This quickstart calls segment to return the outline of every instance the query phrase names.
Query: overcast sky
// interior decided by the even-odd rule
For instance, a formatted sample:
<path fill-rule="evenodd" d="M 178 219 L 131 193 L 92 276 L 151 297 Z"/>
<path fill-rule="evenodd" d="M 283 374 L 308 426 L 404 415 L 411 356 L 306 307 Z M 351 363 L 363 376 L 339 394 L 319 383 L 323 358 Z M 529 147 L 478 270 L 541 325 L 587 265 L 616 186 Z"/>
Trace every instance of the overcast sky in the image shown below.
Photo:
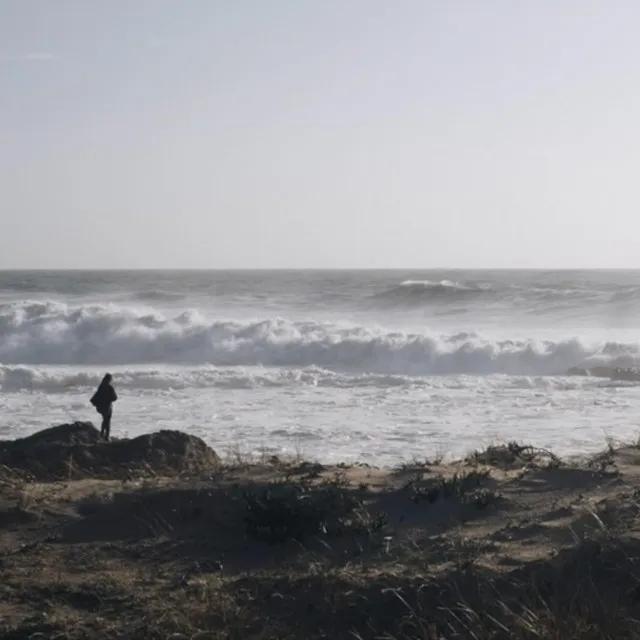
<path fill-rule="evenodd" d="M 471 267 L 640 267 L 640 3 L 635 0 L 481 0 L 40 0 L 0 0 L 0 268 Z"/>

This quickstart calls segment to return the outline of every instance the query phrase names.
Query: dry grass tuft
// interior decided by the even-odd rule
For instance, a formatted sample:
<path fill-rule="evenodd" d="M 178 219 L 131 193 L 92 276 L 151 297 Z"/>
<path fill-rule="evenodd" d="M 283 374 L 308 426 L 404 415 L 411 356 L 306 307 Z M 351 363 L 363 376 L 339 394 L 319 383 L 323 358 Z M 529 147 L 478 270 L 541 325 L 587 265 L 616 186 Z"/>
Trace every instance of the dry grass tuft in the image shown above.
<path fill-rule="evenodd" d="M 483 451 L 477 451 L 467 456 L 466 462 L 472 466 L 485 465 L 507 470 L 519 467 L 528 466 L 534 468 L 558 468 L 561 464 L 561 460 L 550 451 L 528 445 L 523 445 L 513 441 L 503 445 L 492 445 Z"/>

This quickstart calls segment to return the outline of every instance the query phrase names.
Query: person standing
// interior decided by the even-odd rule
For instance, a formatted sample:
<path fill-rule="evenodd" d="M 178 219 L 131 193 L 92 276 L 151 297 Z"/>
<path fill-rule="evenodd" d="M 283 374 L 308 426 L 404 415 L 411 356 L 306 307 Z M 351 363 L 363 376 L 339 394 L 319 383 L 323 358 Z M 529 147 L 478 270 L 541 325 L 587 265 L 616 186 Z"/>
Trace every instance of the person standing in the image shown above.
<path fill-rule="evenodd" d="M 96 391 L 90 399 L 91 404 L 95 407 L 98 413 L 102 416 L 101 435 L 108 442 L 110 435 L 111 421 L 113 408 L 113 404 L 117 399 L 117 395 L 112 384 L 112 375 L 108 372 L 102 380 Z"/>

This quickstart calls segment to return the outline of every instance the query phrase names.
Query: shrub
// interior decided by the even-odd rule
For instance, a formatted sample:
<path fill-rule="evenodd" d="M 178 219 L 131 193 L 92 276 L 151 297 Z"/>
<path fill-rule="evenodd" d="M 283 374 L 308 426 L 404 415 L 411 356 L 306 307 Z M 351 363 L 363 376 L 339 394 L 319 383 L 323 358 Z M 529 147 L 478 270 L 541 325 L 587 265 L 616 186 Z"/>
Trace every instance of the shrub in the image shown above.
<path fill-rule="evenodd" d="M 360 500 L 350 491 L 335 483 L 314 487 L 309 487 L 299 483 L 289 484 L 271 485 L 260 490 L 247 491 L 243 495 L 246 509 L 245 518 L 246 532 L 253 538 L 271 543 L 281 543 L 291 540 L 303 541 L 313 536 L 331 537 L 340 536 L 349 533 L 373 534 L 380 531 L 386 523 L 386 517 L 382 514 L 372 515 Z"/>

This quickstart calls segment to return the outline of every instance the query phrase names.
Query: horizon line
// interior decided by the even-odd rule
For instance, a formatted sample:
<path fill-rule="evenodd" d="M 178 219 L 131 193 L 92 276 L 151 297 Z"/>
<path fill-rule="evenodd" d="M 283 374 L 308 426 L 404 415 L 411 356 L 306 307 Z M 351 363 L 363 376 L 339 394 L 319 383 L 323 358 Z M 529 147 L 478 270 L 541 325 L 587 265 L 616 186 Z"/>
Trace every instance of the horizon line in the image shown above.
<path fill-rule="evenodd" d="M 424 267 L 60 267 L 0 267 L 0 273 L 15 272 L 159 272 L 253 272 L 259 271 L 272 272 L 327 272 L 420 271 L 554 271 L 558 272 L 569 271 L 640 271 L 640 266 L 634 267 L 496 267 L 448 267 L 444 266 L 432 267 L 422 266 Z"/>

